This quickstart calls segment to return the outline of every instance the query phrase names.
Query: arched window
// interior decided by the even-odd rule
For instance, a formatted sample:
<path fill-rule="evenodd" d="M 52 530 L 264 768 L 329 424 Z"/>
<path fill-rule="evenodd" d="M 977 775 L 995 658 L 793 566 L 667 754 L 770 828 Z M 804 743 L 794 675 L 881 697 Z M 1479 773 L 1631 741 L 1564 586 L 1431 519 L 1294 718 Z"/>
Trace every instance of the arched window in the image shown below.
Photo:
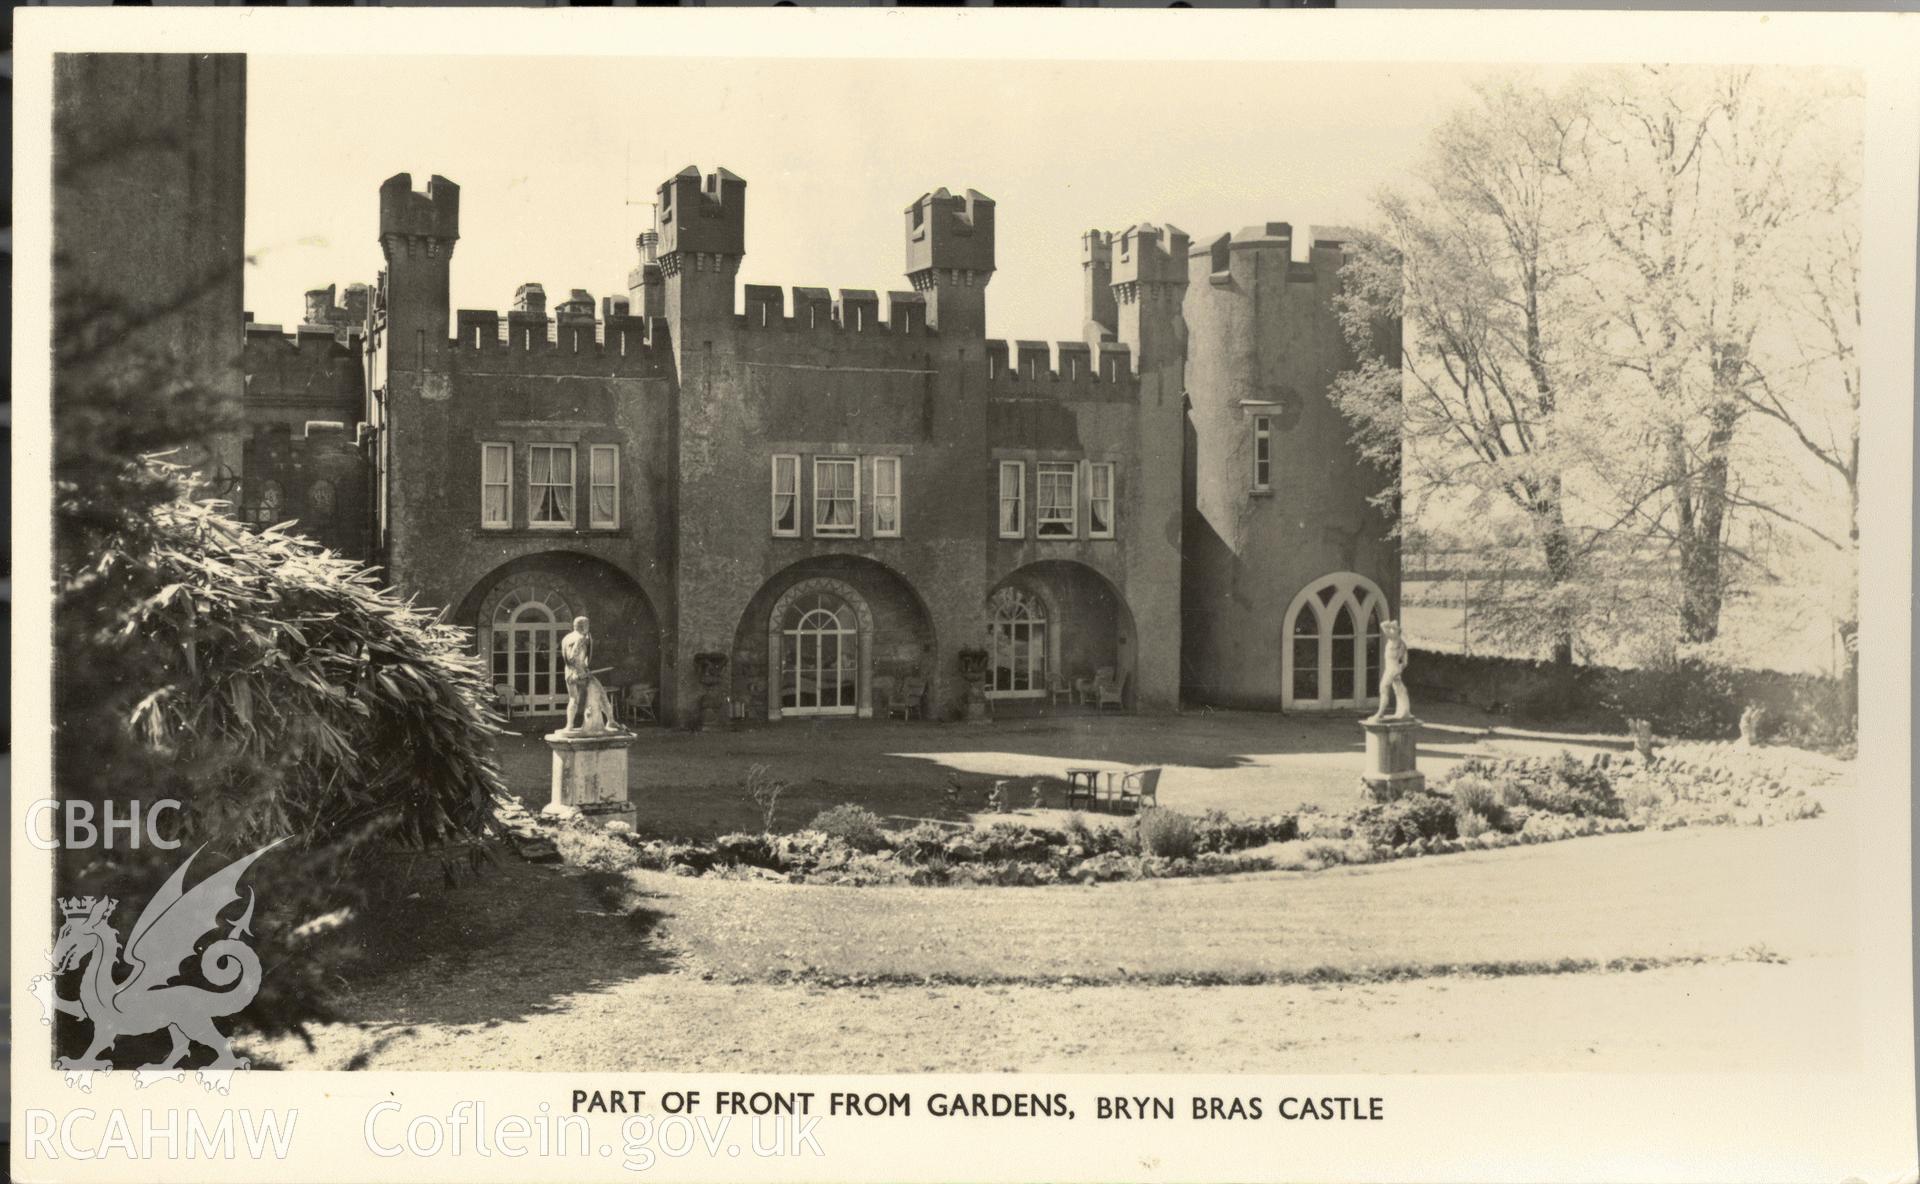
<path fill-rule="evenodd" d="M 313 524 L 325 524 L 331 522 L 335 506 L 335 491 L 333 483 L 326 479 L 318 479 L 308 489 L 306 518 Z"/>
<path fill-rule="evenodd" d="M 563 712 L 566 701 L 565 671 L 560 655 L 561 642 L 570 630 L 573 614 L 565 601 L 553 593 L 543 598 L 529 598 L 517 593 L 504 598 L 495 612 L 491 632 L 491 662 L 494 685 L 509 688 L 516 713 L 545 714 Z"/>
<path fill-rule="evenodd" d="M 1015 588 L 1005 588 L 994 596 L 989 626 L 990 678 L 987 693 L 996 697 L 1036 697 L 1045 694 L 1047 683 L 1047 622 L 1044 604 Z"/>
<path fill-rule="evenodd" d="M 1331 696 L 1338 701 L 1349 701 L 1355 699 L 1356 671 L 1355 623 L 1349 606 L 1343 604 L 1336 613 L 1329 635 L 1330 642 Z"/>
<path fill-rule="evenodd" d="M 1350 571 L 1322 577 L 1301 590 L 1290 606 L 1284 624 L 1282 663 L 1282 703 L 1287 708 L 1364 708 L 1373 706 L 1382 653 L 1381 623 L 1391 612 L 1385 598 L 1375 583 Z"/>
<path fill-rule="evenodd" d="M 1319 615 L 1316 606 L 1310 604 L 1301 606 L 1296 615 L 1292 633 L 1288 643 L 1291 648 L 1292 682 L 1291 698 L 1296 701 L 1318 700 L 1321 696 L 1319 653 L 1320 637 Z"/>
<path fill-rule="evenodd" d="M 852 715 L 858 710 L 858 628 L 853 610 L 837 598 L 818 593 L 792 605 L 782 632 L 780 705 L 783 715 Z"/>

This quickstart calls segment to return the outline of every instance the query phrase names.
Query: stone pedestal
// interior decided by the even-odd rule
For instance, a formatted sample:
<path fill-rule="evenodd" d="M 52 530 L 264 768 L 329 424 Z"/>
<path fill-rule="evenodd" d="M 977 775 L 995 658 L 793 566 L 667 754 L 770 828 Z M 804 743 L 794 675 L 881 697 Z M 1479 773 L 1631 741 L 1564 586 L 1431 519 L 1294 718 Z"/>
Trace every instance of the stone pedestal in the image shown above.
<path fill-rule="evenodd" d="M 1366 736 L 1365 763 L 1362 780 L 1366 795 L 1373 801 L 1385 802 L 1426 789 L 1424 775 L 1417 770 L 1416 734 L 1421 725 L 1419 720 L 1409 717 L 1383 720 L 1363 719 L 1360 724 Z"/>
<path fill-rule="evenodd" d="M 633 826 L 636 813 L 628 795 L 628 750 L 634 738 L 631 733 L 571 734 L 556 731 L 544 737 L 552 753 L 551 800 L 541 811 L 544 818 L 564 821 L 579 815 L 601 827 L 615 820 Z"/>

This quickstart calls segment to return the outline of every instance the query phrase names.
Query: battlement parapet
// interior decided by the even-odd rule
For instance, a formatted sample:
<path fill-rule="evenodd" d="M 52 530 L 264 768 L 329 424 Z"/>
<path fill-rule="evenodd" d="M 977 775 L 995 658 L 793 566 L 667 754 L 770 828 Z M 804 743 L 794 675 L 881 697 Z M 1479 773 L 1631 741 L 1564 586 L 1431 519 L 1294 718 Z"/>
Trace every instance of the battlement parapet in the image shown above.
<path fill-rule="evenodd" d="M 887 291 L 886 316 L 881 315 L 878 292 L 866 289 L 843 289 L 836 299 L 826 287 L 796 286 L 792 289 L 792 315 L 787 315 L 786 290 L 774 285 L 747 284 L 742 289 L 743 310 L 736 318 L 736 325 L 749 330 L 820 332 L 824 331 L 895 336 L 928 334 L 925 297 L 915 291 Z"/>
<path fill-rule="evenodd" d="M 1157 284 L 1184 286 L 1188 283 L 1188 257 L 1190 238 L 1187 233 L 1174 226 L 1157 227 L 1149 223 L 1141 223 L 1109 236 L 1107 246 L 1111 268 L 1111 282 L 1121 289 L 1122 298 L 1128 295 L 1127 286 Z"/>
<path fill-rule="evenodd" d="M 1193 267 L 1204 270 L 1215 287 L 1232 284 L 1233 255 L 1243 252 L 1270 252 L 1285 263 L 1284 282 L 1310 284 L 1331 276 L 1344 263 L 1344 244 L 1353 240 L 1357 232 L 1345 227 L 1309 228 L 1306 237 L 1311 244 L 1306 261 L 1295 261 L 1292 257 L 1294 234 L 1291 224 L 1284 222 L 1270 222 L 1245 228 L 1236 233 L 1223 234 L 1189 248 L 1189 258 L 1196 261 Z"/>
<path fill-rule="evenodd" d="M 945 187 L 921 196 L 906 208 L 906 272 L 917 273 L 927 269 L 991 273 L 995 268 L 995 201 L 969 188 L 961 195 L 951 194 Z"/>
<path fill-rule="evenodd" d="M 303 323 L 290 332 L 280 324 L 249 321 L 244 326 L 245 349 L 252 351 L 276 348 L 317 360 L 334 360 L 357 356 L 363 335 L 358 327 L 338 327 L 333 325 Z"/>
<path fill-rule="evenodd" d="M 1048 342 L 1035 340 L 1017 340 L 1011 345 L 1001 338 L 984 341 L 988 387 L 991 394 L 1028 395 L 1048 394 L 1065 398 L 1099 399 L 1134 398 L 1141 386 L 1132 364 L 1132 354 L 1129 345 L 1102 341 L 1096 349 L 1083 341 Z"/>
<path fill-rule="evenodd" d="M 722 167 L 703 177 L 696 166 L 689 166 L 659 186 L 659 238 L 657 249 L 670 276 L 680 271 L 671 264 L 672 256 L 692 254 L 744 255 L 745 181 Z"/>
<path fill-rule="evenodd" d="M 587 316 L 567 315 L 557 321 L 528 312 L 509 311 L 504 318 L 495 310 L 458 309 L 453 349 L 464 355 L 483 355 L 496 362 L 541 355 L 551 359 L 577 355 L 638 370 L 649 369 L 668 357 L 670 335 L 666 318 L 623 315 L 594 319 L 589 296 Z"/>
<path fill-rule="evenodd" d="M 390 236 L 435 240 L 449 245 L 459 237 L 459 186 L 438 174 L 431 177 L 424 192 L 414 190 L 411 173 L 399 173 L 384 182 L 380 190 L 380 235 L 384 243 Z"/>

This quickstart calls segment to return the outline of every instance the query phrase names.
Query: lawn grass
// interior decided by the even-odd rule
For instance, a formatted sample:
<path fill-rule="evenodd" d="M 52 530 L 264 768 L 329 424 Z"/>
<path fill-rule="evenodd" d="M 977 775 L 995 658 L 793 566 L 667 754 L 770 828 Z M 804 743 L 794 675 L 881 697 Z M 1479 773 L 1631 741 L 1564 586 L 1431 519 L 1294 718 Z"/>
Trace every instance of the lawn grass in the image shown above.
<path fill-rule="evenodd" d="M 1314 977 L 1396 977 L 1433 967 L 1549 967 L 1564 960 L 1603 967 L 1627 958 L 1663 961 L 1775 953 L 1788 957 L 1849 949 L 1852 935 L 1833 931 L 1830 918 L 1849 915 L 1851 830 L 1845 821 L 1825 818 L 1770 828 L 1725 828 L 1617 835 L 1328 871 L 1034 888 L 838 888 L 629 872 L 627 905 L 660 916 L 661 934 L 686 964 L 727 980 L 764 981 L 794 976 L 899 981 L 933 978 L 964 982 L 1297 981 Z"/>
<path fill-rule="evenodd" d="M 1174 715 L 1066 715 L 999 721 L 986 725 L 869 720 L 789 721 L 693 734 L 660 728 L 642 729 L 630 749 L 629 782 L 640 832 L 658 837 L 702 840 L 733 831 L 761 831 L 762 811 L 741 792 L 749 766 L 763 764 L 790 785 L 775 814 L 774 831 L 799 830 L 821 811 L 849 801 L 883 816 L 959 821 L 984 812 L 992 784 L 1005 779 L 1011 805 L 1028 810 L 1036 781 L 1049 811 L 1065 806 L 1064 773 L 1076 765 L 1116 769 L 1161 766 L 1160 804 L 1192 813 L 1221 809 L 1241 815 L 1287 814 L 1308 806 L 1345 810 L 1358 802 L 1363 735 L 1352 717 L 1201 711 Z M 1422 769 L 1435 778 L 1463 756 L 1626 749 L 1625 739 L 1605 737 L 1493 737 L 1487 729 L 1499 721 L 1468 709 L 1436 704 L 1420 735 Z M 551 755 L 539 736 L 504 736 L 498 751 L 508 782 L 535 810 L 548 800 Z"/>

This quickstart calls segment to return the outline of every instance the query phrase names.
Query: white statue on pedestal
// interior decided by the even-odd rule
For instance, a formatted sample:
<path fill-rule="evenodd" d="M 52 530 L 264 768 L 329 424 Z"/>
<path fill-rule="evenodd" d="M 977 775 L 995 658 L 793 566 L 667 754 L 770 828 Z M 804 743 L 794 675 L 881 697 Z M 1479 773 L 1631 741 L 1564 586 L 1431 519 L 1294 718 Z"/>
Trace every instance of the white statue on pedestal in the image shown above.
<path fill-rule="evenodd" d="M 611 667 L 596 671 L 590 667 L 592 640 L 589 617 L 579 616 L 574 619 L 573 630 L 562 640 L 561 649 L 568 695 L 566 722 L 560 735 L 603 735 L 625 732 L 612 717 L 607 696 L 596 675 Z"/>
<path fill-rule="evenodd" d="M 1369 723 L 1390 719 L 1406 719 L 1411 717 L 1410 699 L 1402 676 L 1409 657 L 1400 622 L 1389 620 L 1382 622 L 1381 628 L 1383 637 L 1382 662 L 1378 692 L 1379 703 L 1375 713 L 1369 719 Z M 1397 711 L 1388 714 L 1389 697 L 1397 698 Z"/>

